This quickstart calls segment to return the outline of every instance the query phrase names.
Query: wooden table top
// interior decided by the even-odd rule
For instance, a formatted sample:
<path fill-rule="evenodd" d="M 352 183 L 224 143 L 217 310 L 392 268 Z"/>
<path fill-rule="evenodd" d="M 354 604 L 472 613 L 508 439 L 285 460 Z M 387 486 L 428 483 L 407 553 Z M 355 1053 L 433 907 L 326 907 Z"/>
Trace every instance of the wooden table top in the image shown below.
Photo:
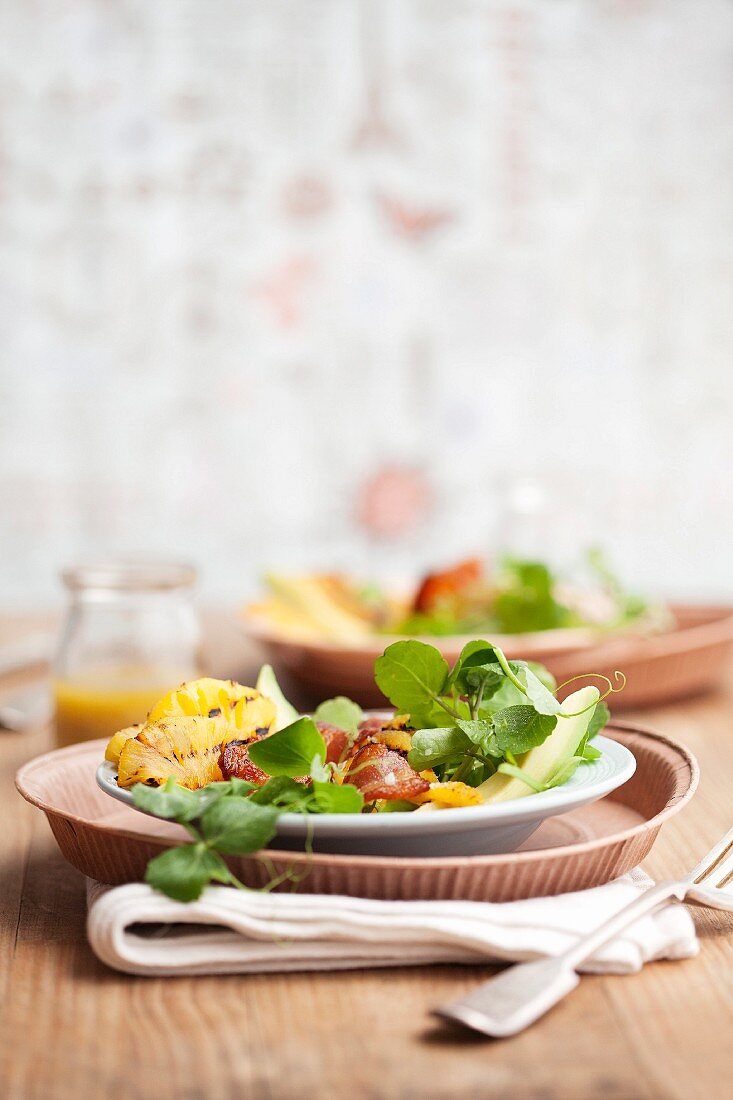
<path fill-rule="evenodd" d="M 0 732 L 0 984 L 0 1094 L 7 1100 L 112 1097 L 155 1100 L 241 1097 L 253 1100 L 396 1098 L 467 1097 L 556 1100 L 728 1097 L 733 1077 L 733 919 L 725 914 L 693 910 L 701 941 L 700 957 L 682 962 L 651 964 L 635 977 L 584 977 L 578 989 L 534 1028 L 510 1040 L 494 1041 L 442 1027 L 428 1013 L 432 1005 L 460 996 L 492 973 L 491 967 L 440 967 L 347 973 L 150 979 L 119 975 L 95 960 L 84 939 L 85 893 L 83 877 L 61 858 L 43 814 L 21 800 L 13 788 L 13 774 L 22 763 L 52 746 L 48 727 L 17 734 Z M 698 756 L 703 777 L 693 802 L 665 826 L 646 867 L 655 878 L 673 876 L 691 866 L 733 822 L 733 675 L 726 693 L 631 716 L 685 742 Z M 28 629 L 20 620 L 0 620 L 0 643 Z M 5 680 L 0 689 L 18 686 Z"/>

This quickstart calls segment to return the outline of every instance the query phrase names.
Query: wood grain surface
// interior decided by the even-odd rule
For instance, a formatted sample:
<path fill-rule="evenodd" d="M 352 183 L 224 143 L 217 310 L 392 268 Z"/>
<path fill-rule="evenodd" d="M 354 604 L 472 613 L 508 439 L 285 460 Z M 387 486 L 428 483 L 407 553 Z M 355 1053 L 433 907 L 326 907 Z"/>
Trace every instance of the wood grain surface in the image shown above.
<path fill-rule="evenodd" d="M 701 941 L 700 957 L 683 962 L 654 964 L 631 977 L 584 977 L 578 990 L 533 1029 L 511 1040 L 493 1041 L 449 1029 L 430 1018 L 430 1007 L 460 995 L 491 974 L 489 967 L 441 967 L 333 974 L 180 979 L 137 979 L 109 971 L 93 957 L 86 944 L 84 881 L 59 855 L 43 814 L 23 802 L 13 789 L 13 774 L 20 764 L 50 747 L 50 731 L 38 728 L 19 734 L 0 733 L 0 1095 L 7 1100 L 107 1097 L 140 1100 L 231 1098 L 286 1100 L 304 1097 L 391 1100 L 476 1097 L 557 1100 L 729 1097 L 733 1076 L 733 918 L 695 909 Z M 727 693 L 635 715 L 640 720 L 687 743 L 698 756 L 702 771 L 701 787 L 690 805 L 665 827 L 646 867 L 658 879 L 687 869 L 733 822 L 733 674 Z M 0 643 L 21 635 L 26 624 L 17 619 L 0 624 Z M 6 679 L 0 690 L 18 687 Z"/>

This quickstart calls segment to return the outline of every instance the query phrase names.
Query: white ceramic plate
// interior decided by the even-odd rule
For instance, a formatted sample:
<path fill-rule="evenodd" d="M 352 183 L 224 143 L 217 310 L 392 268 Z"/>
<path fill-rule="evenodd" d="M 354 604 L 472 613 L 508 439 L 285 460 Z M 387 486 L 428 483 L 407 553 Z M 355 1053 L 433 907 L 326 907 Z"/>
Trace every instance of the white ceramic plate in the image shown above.
<path fill-rule="evenodd" d="M 629 780 L 636 769 L 636 760 L 627 748 L 607 737 L 598 736 L 593 743 L 601 752 L 601 757 L 592 763 L 582 764 L 563 786 L 505 803 L 441 810 L 429 813 L 416 812 L 366 815 L 336 814 L 316 815 L 282 814 L 278 822 L 277 839 L 269 846 L 290 849 L 303 848 L 310 833 L 314 850 L 358 855 L 437 856 L 491 854 L 514 851 L 545 819 L 597 800 Z M 107 760 L 97 768 L 96 778 L 101 789 L 114 798 L 134 807 L 131 790 L 118 788 L 116 766 Z"/>

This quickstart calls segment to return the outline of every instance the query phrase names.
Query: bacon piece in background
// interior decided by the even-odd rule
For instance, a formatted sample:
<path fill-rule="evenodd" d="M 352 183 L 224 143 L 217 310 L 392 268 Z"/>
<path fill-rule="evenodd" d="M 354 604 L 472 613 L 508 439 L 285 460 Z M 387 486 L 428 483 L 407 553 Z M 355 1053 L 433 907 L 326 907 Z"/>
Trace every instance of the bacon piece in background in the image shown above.
<path fill-rule="evenodd" d="M 469 559 L 441 572 L 432 573 L 424 577 L 414 597 L 413 604 L 414 611 L 428 614 L 443 602 L 448 601 L 479 583 L 483 576 L 483 565 L 479 559 Z"/>

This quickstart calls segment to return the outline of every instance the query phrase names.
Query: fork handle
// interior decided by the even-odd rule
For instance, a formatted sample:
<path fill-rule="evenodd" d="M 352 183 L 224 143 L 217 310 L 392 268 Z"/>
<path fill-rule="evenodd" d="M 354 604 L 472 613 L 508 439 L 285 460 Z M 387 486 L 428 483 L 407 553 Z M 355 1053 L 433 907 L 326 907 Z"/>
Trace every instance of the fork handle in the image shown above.
<path fill-rule="evenodd" d="M 565 951 L 557 960 L 574 969 L 621 931 L 627 928 L 641 917 L 655 910 L 666 900 L 673 897 L 683 900 L 689 888 L 690 883 L 669 881 L 660 883 L 643 893 Z"/>
<path fill-rule="evenodd" d="M 503 1037 L 516 1034 L 537 1020 L 575 988 L 580 980 L 575 968 L 617 934 L 642 916 L 660 907 L 670 897 L 684 898 L 690 884 L 686 882 L 663 882 L 648 890 L 562 954 L 548 959 L 540 959 L 512 966 L 486 982 L 458 1001 L 436 1010 L 436 1014 L 445 1019 L 456 1021 L 490 1036 Z"/>
<path fill-rule="evenodd" d="M 575 988 L 580 981 L 579 974 L 556 958 L 535 960 L 512 966 L 481 985 L 459 1000 L 434 1010 L 439 1017 L 453 1022 L 457 1021 L 472 1029 L 493 1037 L 506 1037 L 516 1034 L 537 1020 Z"/>

